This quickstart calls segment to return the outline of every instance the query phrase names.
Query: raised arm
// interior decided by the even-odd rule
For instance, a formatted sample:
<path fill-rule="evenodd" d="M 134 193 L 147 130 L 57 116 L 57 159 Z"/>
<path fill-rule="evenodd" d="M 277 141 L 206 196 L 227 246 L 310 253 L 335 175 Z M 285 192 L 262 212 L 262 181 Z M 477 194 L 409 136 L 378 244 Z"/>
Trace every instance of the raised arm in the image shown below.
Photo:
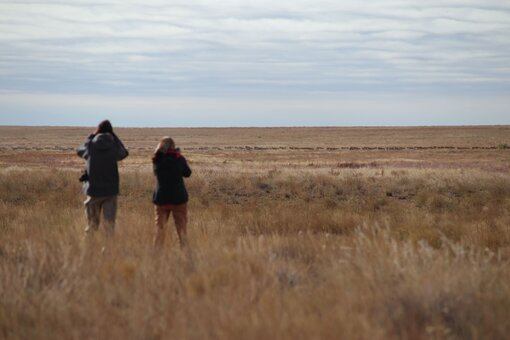
<path fill-rule="evenodd" d="M 76 149 L 77 155 L 82 158 L 87 159 L 88 159 L 89 155 L 88 150 L 88 146 L 91 141 L 94 137 L 94 134 L 90 134 L 92 135 L 89 135 L 86 141 Z"/>
<path fill-rule="evenodd" d="M 128 157 L 129 153 L 129 152 L 125 147 L 120 139 L 114 134 L 113 135 L 114 139 L 117 146 L 117 152 L 116 157 L 117 161 L 120 161 Z"/>
<path fill-rule="evenodd" d="M 192 172 L 190 168 L 187 163 L 186 159 L 183 156 L 182 159 L 182 176 L 187 178 L 191 176 Z"/>

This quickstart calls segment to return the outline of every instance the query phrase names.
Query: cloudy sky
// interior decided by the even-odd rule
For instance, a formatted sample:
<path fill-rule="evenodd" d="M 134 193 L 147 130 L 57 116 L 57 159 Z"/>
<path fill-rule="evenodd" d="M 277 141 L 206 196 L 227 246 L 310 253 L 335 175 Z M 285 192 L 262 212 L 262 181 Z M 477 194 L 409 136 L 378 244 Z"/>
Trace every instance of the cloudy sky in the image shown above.
<path fill-rule="evenodd" d="M 237 0 L 112 0 L 10 1 L 0 0 L 0 125 L 94 125 L 103 118 L 110 118 L 116 126 L 242 126 L 510 124 L 510 1 L 492 0 Z"/>

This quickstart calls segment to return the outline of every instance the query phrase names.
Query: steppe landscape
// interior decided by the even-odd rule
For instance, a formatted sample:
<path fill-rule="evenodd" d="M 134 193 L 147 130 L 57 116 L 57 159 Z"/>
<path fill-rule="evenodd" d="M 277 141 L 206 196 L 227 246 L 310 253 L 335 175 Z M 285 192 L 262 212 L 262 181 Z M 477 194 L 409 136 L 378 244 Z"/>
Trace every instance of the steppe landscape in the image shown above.
<path fill-rule="evenodd" d="M 78 178 L 84 163 L 74 152 L 93 128 L 51 127 L 0 127 L 0 339 L 510 339 L 510 126 L 459 127 L 371 128 L 265 128 L 115 129 L 130 151 L 130 156 L 120 164 L 121 192 L 115 240 L 107 241 L 100 229 L 91 245 L 84 242 L 84 198 Z M 160 137 L 172 135 L 194 172 L 186 183 L 190 194 L 189 250 L 180 250 L 174 232 L 160 253 L 151 248 L 154 229 L 151 195 L 154 184 L 150 156 Z"/>

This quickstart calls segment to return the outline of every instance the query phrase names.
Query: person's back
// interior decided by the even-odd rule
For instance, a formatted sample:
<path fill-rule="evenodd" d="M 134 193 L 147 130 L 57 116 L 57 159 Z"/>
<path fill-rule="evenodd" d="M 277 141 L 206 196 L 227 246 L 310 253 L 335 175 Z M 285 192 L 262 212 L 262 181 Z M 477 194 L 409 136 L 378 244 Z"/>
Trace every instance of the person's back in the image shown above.
<path fill-rule="evenodd" d="M 188 194 L 185 187 L 183 177 L 188 177 L 191 175 L 191 171 L 184 157 L 177 152 L 169 153 L 163 154 L 165 153 L 158 152 L 155 156 L 153 167 L 157 180 L 156 189 L 153 196 L 153 203 L 158 204 L 182 204 L 188 202 Z"/>
<path fill-rule="evenodd" d="M 83 157 L 87 160 L 86 170 L 89 178 L 88 185 L 86 192 L 87 195 L 100 197 L 116 195 L 119 193 L 119 178 L 117 162 L 127 157 L 127 150 L 118 142 L 112 134 L 108 133 L 99 133 L 89 140 L 85 153 Z"/>

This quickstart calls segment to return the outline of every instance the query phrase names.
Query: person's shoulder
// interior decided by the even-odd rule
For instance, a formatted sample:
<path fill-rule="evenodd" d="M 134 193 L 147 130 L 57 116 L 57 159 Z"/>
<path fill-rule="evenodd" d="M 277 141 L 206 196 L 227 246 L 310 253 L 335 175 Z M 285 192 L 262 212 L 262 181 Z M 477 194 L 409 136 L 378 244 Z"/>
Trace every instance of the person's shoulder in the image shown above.
<path fill-rule="evenodd" d="M 187 160 L 185 156 L 181 155 L 179 155 L 179 158 L 178 156 L 177 161 L 181 162 L 182 163 L 186 163 L 187 165 Z"/>
<path fill-rule="evenodd" d="M 171 160 L 171 156 L 161 152 L 157 152 L 154 157 L 154 161 L 158 163 L 164 163 L 170 160 Z"/>

